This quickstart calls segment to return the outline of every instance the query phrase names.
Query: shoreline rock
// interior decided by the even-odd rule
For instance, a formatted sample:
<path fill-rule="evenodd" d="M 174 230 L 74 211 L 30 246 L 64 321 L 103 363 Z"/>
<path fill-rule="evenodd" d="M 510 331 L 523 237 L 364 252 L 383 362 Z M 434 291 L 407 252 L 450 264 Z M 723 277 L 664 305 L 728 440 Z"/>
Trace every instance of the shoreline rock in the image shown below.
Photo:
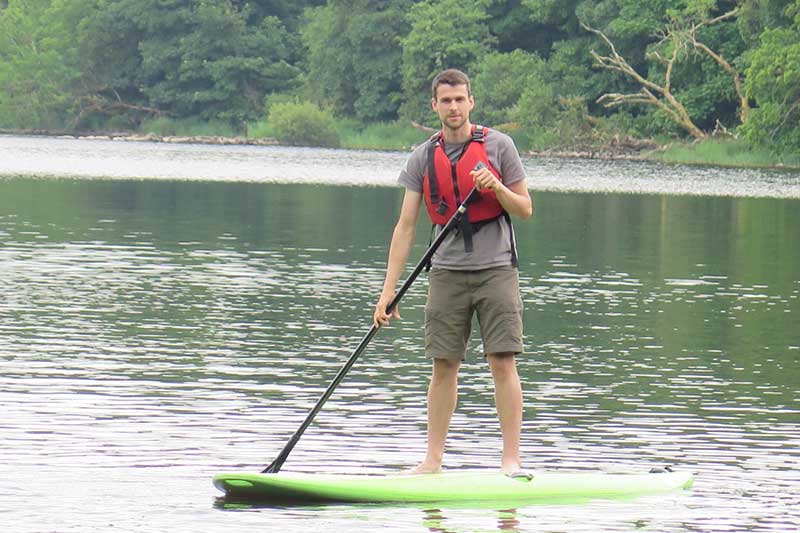
<path fill-rule="evenodd" d="M 153 133 L 143 134 L 135 134 L 127 132 L 96 132 L 83 134 L 42 130 L 8 130 L 0 129 L 0 134 L 27 136 L 41 136 L 65 139 L 125 142 L 147 142 L 181 144 L 231 145 L 268 146 L 279 145 L 278 139 L 273 138 L 230 137 L 198 135 L 199 136 L 161 136 Z"/>
<path fill-rule="evenodd" d="M 610 160 L 648 160 L 647 154 L 665 148 L 652 139 L 640 139 L 627 136 L 614 135 L 601 143 L 575 148 L 570 150 L 560 149 L 550 149 L 526 152 L 528 155 L 544 157 L 553 157 Z"/>
<path fill-rule="evenodd" d="M 572 150 L 568 151 L 562 150 L 553 150 L 531 151 L 525 152 L 526 155 L 540 157 L 563 158 L 585 159 L 606 160 L 634 160 L 638 161 L 647 160 L 647 157 L 639 153 L 620 153 L 612 151 L 607 151 L 600 149 L 595 150 Z"/>

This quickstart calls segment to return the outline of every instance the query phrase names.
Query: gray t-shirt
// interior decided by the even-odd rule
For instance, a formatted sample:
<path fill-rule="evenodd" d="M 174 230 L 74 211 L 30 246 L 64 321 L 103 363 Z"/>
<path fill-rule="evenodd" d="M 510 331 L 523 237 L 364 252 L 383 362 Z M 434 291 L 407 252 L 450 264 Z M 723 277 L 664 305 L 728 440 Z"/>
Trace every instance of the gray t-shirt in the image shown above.
<path fill-rule="evenodd" d="M 461 232 L 455 229 L 448 235 L 432 258 L 432 267 L 453 270 L 478 270 L 512 264 L 512 229 L 504 216 L 481 227 L 473 236 L 473 252 L 465 252 L 464 240 Z M 485 139 L 485 148 L 492 167 L 499 171 L 506 186 L 527 179 L 517 150 L 512 139 L 504 133 L 492 129 L 487 132 Z M 426 154 L 428 142 L 417 147 L 408 158 L 399 175 L 398 182 L 407 189 L 419 193 L 423 193 L 423 178 L 427 163 Z M 453 160 L 460 155 L 465 144 L 445 144 L 445 153 Z M 438 235 L 441 226 L 436 226 L 435 231 Z"/>

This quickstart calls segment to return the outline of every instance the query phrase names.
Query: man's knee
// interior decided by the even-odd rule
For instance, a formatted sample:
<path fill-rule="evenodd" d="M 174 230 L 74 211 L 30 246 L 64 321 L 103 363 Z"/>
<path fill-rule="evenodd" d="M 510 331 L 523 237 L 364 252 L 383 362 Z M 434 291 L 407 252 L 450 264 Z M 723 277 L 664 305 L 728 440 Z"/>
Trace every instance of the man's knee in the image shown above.
<path fill-rule="evenodd" d="M 433 377 L 436 380 L 442 381 L 454 379 L 457 375 L 461 361 L 458 359 L 435 358 L 434 360 Z"/>
<path fill-rule="evenodd" d="M 510 378 L 514 378 L 517 374 L 516 369 L 516 365 L 514 353 L 510 352 L 505 353 L 488 354 L 487 357 L 493 376 L 495 380 L 506 380 Z"/>

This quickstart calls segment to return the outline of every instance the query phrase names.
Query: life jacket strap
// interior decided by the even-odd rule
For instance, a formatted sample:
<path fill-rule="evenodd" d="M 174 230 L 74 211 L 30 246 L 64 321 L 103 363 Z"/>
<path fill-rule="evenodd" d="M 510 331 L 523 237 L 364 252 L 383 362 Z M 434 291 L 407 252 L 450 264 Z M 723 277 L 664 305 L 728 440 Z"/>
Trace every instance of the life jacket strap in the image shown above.
<path fill-rule="evenodd" d="M 437 210 L 442 213 L 446 212 L 447 207 L 445 204 L 443 212 L 440 202 L 440 199 L 438 183 L 435 166 L 435 152 L 437 147 L 442 145 L 438 133 L 430 138 L 427 148 L 426 158 L 427 160 L 427 172 L 429 184 L 431 200 L 431 204 L 435 205 L 439 204 Z"/>
<path fill-rule="evenodd" d="M 509 213 L 505 210 L 502 215 L 508 224 L 510 233 L 511 255 L 511 260 L 513 268 L 518 268 L 519 266 L 518 256 L 514 228 Z"/>
<path fill-rule="evenodd" d="M 480 125 L 475 125 L 472 132 L 472 141 L 477 142 L 484 142 L 486 132 L 484 126 Z"/>
<path fill-rule="evenodd" d="M 497 220 L 501 217 L 505 220 L 509 227 L 511 250 L 511 263 L 514 268 L 519 268 L 518 254 L 514 229 L 510 215 L 505 210 L 500 217 L 495 218 L 474 223 L 468 223 L 470 235 L 470 244 L 472 241 L 472 236 L 484 226 Z M 432 223 L 429 239 L 429 246 L 433 241 L 436 225 Z M 430 258 L 425 267 L 426 272 L 430 271 L 432 264 Z M 462 219 L 462 224 L 458 229 L 464 233 L 463 222 L 466 218 Z M 467 242 L 465 238 L 465 251 L 470 252 L 474 249 L 466 250 Z"/>

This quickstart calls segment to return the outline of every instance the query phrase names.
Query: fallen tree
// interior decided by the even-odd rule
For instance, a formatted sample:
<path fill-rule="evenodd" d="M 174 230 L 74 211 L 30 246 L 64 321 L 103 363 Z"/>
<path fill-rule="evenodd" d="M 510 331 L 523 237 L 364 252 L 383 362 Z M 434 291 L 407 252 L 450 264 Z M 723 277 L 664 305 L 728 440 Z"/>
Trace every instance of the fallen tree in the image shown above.
<path fill-rule="evenodd" d="M 664 70 L 658 74 L 638 72 L 618 51 L 611 39 L 602 31 L 582 22 L 581 25 L 585 30 L 595 34 L 605 43 L 609 50 L 608 55 L 602 55 L 591 49 L 591 54 L 598 67 L 620 72 L 640 84 L 640 91 L 633 93 L 606 93 L 598 98 L 597 102 L 608 108 L 629 104 L 642 104 L 658 107 L 677 125 L 686 131 L 695 139 L 703 139 L 708 136 L 692 119 L 685 107 L 673 94 L 672 75 L 676 64 L 693 52 L 706 55 L 718 64 L 731 76 L 740 106 L 739 117 L 742 123 L 747 119 L 750 108 L 744 89 L 741 74 L 719 53 L 714 51 L 698 37 L 698 32 L 703 28 L 735 17 L 739 13 L 737 8 L 722 15 L 690 24 L 682 22 L 674 22 L 659 33 L 660 39 L 657 46 L 647 53 L 646 57 L 662 65 Z"/>

